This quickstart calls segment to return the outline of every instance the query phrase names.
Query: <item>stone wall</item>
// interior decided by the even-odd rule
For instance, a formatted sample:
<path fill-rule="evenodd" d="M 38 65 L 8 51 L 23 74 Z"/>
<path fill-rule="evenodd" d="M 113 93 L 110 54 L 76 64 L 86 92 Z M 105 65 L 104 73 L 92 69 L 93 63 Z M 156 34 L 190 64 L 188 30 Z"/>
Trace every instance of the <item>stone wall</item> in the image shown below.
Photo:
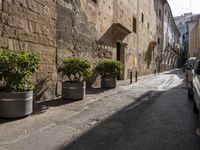
<path fill-rule="evenodd" d="M 14 51 L 19 50 L 29 50 L 33 51 L 37 53 L 41 56 L 41 63 L 38 71 L 35 75 L 33 79 L 37 87 L 41 89 L 37 94 L 41 99 L 46 99 L 54 97 L 56 92 L 57 82 L 56 56 L 56 18 L 57 20 L 56 3 L 52 0 L 7 0 L 1 0 L 0 3 L 0 48 L 7 48 Z M 39 81 L 42 83 L 37 85 Z"/>
<path fill-rule="evenodd" d="M 156 31 L 157 33 L 156 27 L 156 23 L 157 23 L 156 19 L 155 1 L 153 0 L 147 0 L 149 1 L 144 0 L 140 0 L 139 2 L 138 0 L 138 20 L 139 24 L 138 29 L 139 34 L 138 35 L 138 49 L 137 47 L 138 53 L 138 57 L 139 63 L 138 61 L 139 68 L 139 72 L 141 72 L 141 74 L 146 74 L 153 73 L 153 72 L 155 68 L 155 62 L 156 48 L 151 46 L 153 43 L 157 45 L 156 42 L 157 42 L 157 38 Z"/>
<path fill-rule="evenodd" d="M 195 21 L 195 26 L 189 34 L 189 56 L 192 57 L 196 57 L 198 54 L 198 52 L 200 48 L 200 20 L 196 20 L 198 21 Z"/>
<path fill-rule="evenodd" d="M 162 70 L 166 70 L 178 67 L 180 56 L 180 55 L 181 54 L 177 53 L 179 50 L 176 48 L 180 47 L 179 38 L 180 38 L 180 34 L 179 30 L 178 30 L 172 15 L 171 9 L 168 3 L 166 2 L 164 5 L 164 13 L 163 36 L 163 44 L 162 61 Z M 176 52 L 174 51 L 178 51 Z"/>
<path fill-rule="evenodd" d="M 156 27 L 157 31 L 157 45 L 156 49 L 157 47 L 156 52 L 157 50 L 156 59 L 156 68 L 159 73 L 161 70 L 162 57 L 163 45 L 163 26 L 164 10 L 164 2 L 160 0 L 155 0 L 155 8 L 157 21 L 156 21 L 157 23 Z"/>
<path fill-rule="evenodd" d="M 36 74 L 34 75 L 33 80 L 36 85 L 36 100 L 46 99 L 50 99 L 61 94 L 61 80 L 57 72 L 57 67 L 61 64 L 63 57 L 81 57 L 86 58 L 91 61 L 94 65 L 98 63 L 101 58 L 113 58 L 113 52 L 111 47 L 100 44 L 97 44 L 98 36 L 102 36 L 98 33 L 103 33 L 107 22 L 103 20 L 106 16 L 108 21 L 113 16 L 112 11 L 109 18 L 108 11 L 101 16 L 99 12 L 95 3 L 87 0 L 78 1 L 64 0 L 0 0 L 0 49 L 7 48 L 11 50 L 28 50 L 33 51 L 39 54 L 41 58 L 40 66 Z M 95 17 L 100 15 L 98 22 L 105 22 L 102 26 L 94 25 L 93 21 L 97 23 Z M 93 20 L 86 16 L 94 16 Z M 86 12 L 91 12 L 91 14 L 84 13 Z M 84 9 L 90 10 L 84 12 Z M 113 7 L 111 5 L 108 10 Z M 108 5 L 103 3 L 101 4 Z"/>
<path fill-rule="evenodd" d="M 40 55 L 42 60 L 41 59 L 40 67 L 34 77 L 34 81 L 36 84 L 36 99 L 39 100 L 50 99 L 61 94 L 61 82 L 62 80 L 57 73 L 57 69 L 62 62 L 63 57 L 80 57 L 88 59 L 92 63 L 94 68 L 101 59 L 108 58 L 118 59 L 124 63 L 125 67 L 121 79 L 128 79 L 130 71 L 138 70 L 140 75 L 145 74 L 153 73 L 155 66 L 155 59 L 157 54 L 156 50 L 159 48 L 156 46 L 158 36 L 162 36 L 157 31 L 158 18 L 157 9 L 155 5 L 155 0 L 97 0 L 97 2 L 90 0 L 0 0 L 0 48 L 7 48 L 11 50 L 29 50 L 34 51 Z M 97 74 L 95 72 L 90 80 L 89 84 L 96 86 L 99 85 Z M 136 18 L 136 32 L 133 31 L 133 18 Z M 144 14 L 144 21 L 141 20 L 141 14 Z"/>

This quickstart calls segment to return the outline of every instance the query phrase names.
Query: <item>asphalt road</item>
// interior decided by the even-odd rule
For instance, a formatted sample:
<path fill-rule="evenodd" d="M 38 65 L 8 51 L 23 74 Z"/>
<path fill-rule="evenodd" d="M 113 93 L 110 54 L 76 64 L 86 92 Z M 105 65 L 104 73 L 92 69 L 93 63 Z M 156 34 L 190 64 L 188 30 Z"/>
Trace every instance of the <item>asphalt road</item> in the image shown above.
<path fill-rule="evenodd" d="M 192 102 L 187 97 L 187 88 L 184 81 L 184 76 L 180 70 L 175 70 L 173 71 L 163 73 L 157 76 L 152 76 L 147 78 L 132 86 L 123 87 L 118 91 L 110 95 L 105 95 L 96 101 L 91 97 L 89 101 L 85 100 L 61 106 L 47 110 L 45 113 L 31 116 L 21 120 L 0 124 L 0 149 L 3 150 L 200 150 L 200 138 L 196 133 L 196 131 L 200 126 L 197 115 L 192 112 Z"/>
<path fill-rule="evenodd" d="M 149 91 L 137 100 L 141 101 L 137 104 L 129 105 L 101 123 L 69 144 L 61 148 L 64 150 L 200 150 L 200 137 L 196 135 L 196 130 L 200 127 L 197 116 L 192 111 L 192 102 L 187 99 L 187 89 L 183 81 L 183 75 L 178 71 L 174 72 L 149 81 L 134 87 L 130 90 L 125 92 L 145 90 Z"/>

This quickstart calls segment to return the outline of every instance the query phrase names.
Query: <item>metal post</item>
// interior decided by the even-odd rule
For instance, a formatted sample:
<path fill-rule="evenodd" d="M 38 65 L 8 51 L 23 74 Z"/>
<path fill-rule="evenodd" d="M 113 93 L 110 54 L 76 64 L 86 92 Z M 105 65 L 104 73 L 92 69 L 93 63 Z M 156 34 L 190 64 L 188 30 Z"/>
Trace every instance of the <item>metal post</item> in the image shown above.
<path fill-rule="evenodd" d="M 137 82 L 138 74 L 137 70 L 135 73 L 135 82 Z"/>
<path fill-rule="evenodd" d="M 130 75 L 130 84 L 134 83 L 132 82 L 133 74 L 131 70 Z"/>

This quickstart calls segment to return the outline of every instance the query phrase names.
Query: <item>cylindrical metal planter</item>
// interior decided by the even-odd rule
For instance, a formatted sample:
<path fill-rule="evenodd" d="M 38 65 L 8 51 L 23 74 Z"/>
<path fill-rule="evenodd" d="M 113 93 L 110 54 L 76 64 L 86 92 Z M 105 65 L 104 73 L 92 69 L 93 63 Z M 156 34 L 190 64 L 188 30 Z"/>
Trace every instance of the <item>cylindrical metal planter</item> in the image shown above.
<path fill-rule="evenodd" d="M 82 100 L 84 98 L 86 89 L 86 82 L 63 82 L 62 85 L 62 97 L 63 99 L 72 100 Z"/>
<path fill-rule="evenodd" d="M 33 91 L 28 91 L 26 92 L 20 92 L 8 93 L 0 92 L 0 117 L 3 118 L 17 118 L 26 116 L 32 113 L 33 109 L 32 110 L 33 102 Z"/>
<path fill-rule="evenodd" d="M 115 88 L 116 87 L 116 83 L 117 81 L 116 77 L 108 77 L 102 76 L 101 79 L 101 87 L 104 88 L 109 88 L 107 89 Z"/>

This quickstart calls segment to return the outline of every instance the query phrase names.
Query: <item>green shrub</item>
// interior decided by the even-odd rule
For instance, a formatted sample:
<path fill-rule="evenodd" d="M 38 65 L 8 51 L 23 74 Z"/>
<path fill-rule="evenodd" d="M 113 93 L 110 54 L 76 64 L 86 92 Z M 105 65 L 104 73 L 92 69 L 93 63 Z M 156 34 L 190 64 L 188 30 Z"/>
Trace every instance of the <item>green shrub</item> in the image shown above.
<path fill-rule="evenodd" d="M 1 82 L 0 89 L 7 92 L 17 91 L 15 92 L 32 90 L 34 87 L 32 82 L 31 79 L 32 74 L 35 72 L 38 67 L 40 59 L 38 55 L 32 52 L 23 52 L 25 51 L 16 52 L 10 51 L 6 49 L 1 52 L 0 53 L 0 78 Z"/>
<path fill-rule="evenodd" d="M 112 77 L 117 76 L 121 74 L 123 69 L 123 63 L 120 61 L 108 59 L 109 60 L 105 60 L 101 61 L 97 67 L 97 69 L 102 76 L 110 76 Z"/>
<path fill-rule="evenodd" d="M 91 63 L 90 65 L 89 61 L 79 58 L 65 58 L 63 61 L 63 66 L 59 68 L 59 72 L 64 76 L 68 78 L 69 81 L 73 81 L 80 82 L 84 80 L 86 78 L 90 76 L 92 72 L 91 67 Z"/>

